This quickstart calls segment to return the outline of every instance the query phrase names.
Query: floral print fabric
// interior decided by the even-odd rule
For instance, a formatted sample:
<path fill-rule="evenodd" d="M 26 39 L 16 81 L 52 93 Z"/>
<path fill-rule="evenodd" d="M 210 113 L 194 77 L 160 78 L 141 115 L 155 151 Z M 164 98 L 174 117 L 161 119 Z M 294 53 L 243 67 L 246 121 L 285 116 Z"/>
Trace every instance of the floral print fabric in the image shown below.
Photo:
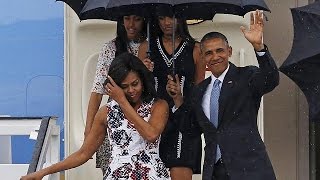
<path fill-rule="evenodd" d="M 116 101 L 112 100 L 107 105 L 109 112 L 107 119 L 107 131 L 112 155 L 106 163 L 108 168 L 104 176 L 104 180 L 132 179 L 133 180 L 166 180 L 170 179 L 169 174 L 165 166 L 159 156 L 159 150 L 160 136 L 155 142 L 151 143 L 144 139 L 135 128 L 133 124 L 128 121 Z M 150 120 L 151 108 L 154 102 L 153 100 L 149 103 L 144 103 L 138 108 L 137 113 L 146 121 Z"/>
<path fill-rule="evenodd" d="M 103 86 L 103 84 L 107 77 L 109 69 L 111 63 L 115 57 L 116 50 L 115 39 L 112 40 L 104 44 L 100 53 L 99 54 L 98 62 L 97 63 L 95 79 L 94 78 L 93 86 L 91 91 L 94 92 L 101 94 L 106 94 L 106 90 Z M 138 55 L 138 51 L 139 49 L 140 43 L 135 42 L 130 40 L 129 44 L 128 51 L 129 52 L 136 56 Z"/>
<path fill-rule="evenodd" d="M 103 88 L 103 84 L 107 77 L 109 69 L 111 63 L 115 57 L 116 50 L 115 39 L 112 40 L 104 44 L 100 53 L 99 54 L 98 62 L 97 63 L 95 79 L 94 78 L 93 86 L 91 91 L 97 93 L 101 94 L 106 95 L 106 91 L 104 87 Z M 109 159 L 111 155 L 108 138 L 106 137 L 103 143 L 97 151 L 96 156 L 96 167 L 99 168 L 103 169 L 104 172 L 107 168 L 106 164 L 105 162 Z M 129 44 L 128 51 L 136 56 L 138 55 L 138 51 L 139 49 L 140 43 L 135 42 L 130 40 Z"/>

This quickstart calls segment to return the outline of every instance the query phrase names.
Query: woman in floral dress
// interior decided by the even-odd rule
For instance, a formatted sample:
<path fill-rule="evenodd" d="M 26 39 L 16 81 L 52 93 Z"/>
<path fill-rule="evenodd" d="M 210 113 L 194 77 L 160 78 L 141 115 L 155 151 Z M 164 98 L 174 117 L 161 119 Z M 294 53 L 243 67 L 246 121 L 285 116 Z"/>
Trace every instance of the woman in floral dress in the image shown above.
<path fill-rule="evenodd" d="M 109 161 L 107 171 L 104 177 L 104 180 L 130 179 L 135 180 L 166 180 L 170 179 L 168 172 L 159 156 L 159 150 L 160 136 L 166 124 L 168 117 L 169 109 L 166 101 L 156 98 L 153 75 L 137 57 L 128 53 L 124 53 L 115 58 L 110 67 L 107 86 L 107 94 L 113 99 L 106 105 L 100 108 L 95 117 L 92 128 L 80 149 L 62 161 L 46 168 L 28 175 L 21 177 L 21 180 L 39 180 L 49 174 L 76 167 L 81 165 L 90 159 L 102 143 L 107 133 L 110 142 L 112 155 Z"/>
<path fill-rule="evenodd" d="M 89 101 L 86 122 L 85 131 L 84 133 L 86 137 L 90 131 L 93 123 L 94 117 L 98 110 L 102 100 L 102 96 L 107 94 L 103 85 L 103 82 L 107 79 L 107 75 L 109 70 L 109 66 L 115 57 L 125 52 L 133 53 L 137 57 L 139 47 L 141 42 L 145 39 L 145 22 L 141 16 L 135 15 L 130 15 L 130 12 L 129 15 L 125 16 L 117 22 L 117 37 L 114 39 L 104 44 L 100 53 L 99 56 L 96 69 L 96 73 Z M 108 167 L 107 167 L 105 162 L 109 159 L 111 154 L 108 139 L 106 138 L 104 142 L 98 150 L 96 154 L 96 167 L 102 169 L 103 175 Z"/>

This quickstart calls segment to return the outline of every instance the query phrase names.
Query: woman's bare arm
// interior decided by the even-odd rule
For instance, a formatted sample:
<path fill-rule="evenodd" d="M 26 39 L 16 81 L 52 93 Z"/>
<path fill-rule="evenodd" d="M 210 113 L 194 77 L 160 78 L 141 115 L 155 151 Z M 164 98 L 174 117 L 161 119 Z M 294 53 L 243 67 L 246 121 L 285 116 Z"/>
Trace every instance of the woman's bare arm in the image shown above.
<path fill-rule="evenodd" d="M 95 117 L 95 119 L 93 123 L 92 129 L 79 150 L 69 156 L 64 160 L 36 172 L 22 177 L 21 180 L 36 180 L 41 179 L 45 176 L 49 174 L 52 174 L 61 171 L 77 167 L 83 164 L 89 160 L 96 151 L 103 141 L 106 133 L 105 126 L 105 121 L 104 121 L 107 115 L 108 111 L 106 107 L 104 105 L 97 113 Z"/>
<path fill-rule="evenodd" d="M 141 60 L 143 60 L 148 57 L 147 52 L 147 43 L 148 43 L 146 40 L 140 44 L 138 54 L 138 58 Z"/>
<path fill-rule="evenodd" d="M 169 111 L 168 105 L 166 101 L 162 100 L 157 100 L 152 107 L 151 112 L 151 116 L 148 122 L 138 115 L 136 111 L 130 104 L 128 101 L 124 102 L 120 102 L 119 104 L 125 115 L 130 122 L 134 124 L 134 126 L 143 138 L 150 142 L 154 142 L 160 136 L 163 131 L 168 119 Z"/>
<path fill-rule="evenodd" d="M 153 71 L 154 65 L 154 64 L 151 59 L 149 59 L 147 52 L 148 47 L 148 43 L 149 42 L 145 41 L 139 46 L 138 56 L 139 58 L 144 64 L 148 69 L 149 71 Z"/>
<path fill-rule="evenodd" d="M 85 138 L 87 137 L 92 127 L 93 122 L 96 114 L 99 109 L 102 99 L 103 95 L 95 92 L 92 92 L 90 96 L 89 102 L 88 105 L 86 121 L 85 129 L 84 134 Z"/>
<path fill-rule="evenodd" d="M 168 113 L 169 110 L 167 102 L 163 100 L 160 100 L 156 101 L 152 107 L 150 120 L 148 122 L 146 121 L 141 117 L 139 115 L 129 102 L 126 97 L 123 90 L 117 85 L 111 77 L 109 77 L 110 83 L 107 84 L 107 86 L 110 90 L 109 92 L 108 90 L 108 95 L 119 104 L 123 112 L 126 117 L 134 126 L 143 138 L 150 142 L 153 142 L 159 137 L 163 130 L 166 124 L 168 118 L 169 112 Z"/>

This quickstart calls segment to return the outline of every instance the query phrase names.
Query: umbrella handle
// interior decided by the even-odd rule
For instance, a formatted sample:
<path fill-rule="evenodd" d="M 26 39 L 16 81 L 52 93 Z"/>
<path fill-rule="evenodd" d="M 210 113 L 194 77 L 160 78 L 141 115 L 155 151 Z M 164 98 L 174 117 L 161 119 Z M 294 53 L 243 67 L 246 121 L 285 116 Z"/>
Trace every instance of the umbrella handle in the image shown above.
<path fill-rule="evenodd" d="M 173 81 L 176 82 L 175 73 L 173 69 L 172 70 L 170 74 L 173 78 Z M 174 96 L 175 95 L 177 94 L 175 93 L 170 91 L 169 93 Z"/>
<path fill-rule="evenodd" d="M 173 14 L 173 27 L 175 27 L 171 29 L 173 29 L 172 36 L 172 74 L 174 78 L 175 76 L 175 58 L 176 60 L 175 51 L 175 33 L 176 27 L 175 29 L 176 24 L 175 19 L 175 14 Z"/>

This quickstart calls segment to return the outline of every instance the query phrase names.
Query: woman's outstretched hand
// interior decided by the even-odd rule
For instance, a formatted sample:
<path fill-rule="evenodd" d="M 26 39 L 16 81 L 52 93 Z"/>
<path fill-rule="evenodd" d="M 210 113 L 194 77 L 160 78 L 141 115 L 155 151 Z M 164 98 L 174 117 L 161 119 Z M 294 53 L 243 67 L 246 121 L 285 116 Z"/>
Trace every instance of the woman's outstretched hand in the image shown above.
<path fill-rule="evenodd" d="M 29 174 L 21 177 L 20 180 L 42 180 L 43 176 L 38 172 L 34 172 L 34 173 Z"/>

